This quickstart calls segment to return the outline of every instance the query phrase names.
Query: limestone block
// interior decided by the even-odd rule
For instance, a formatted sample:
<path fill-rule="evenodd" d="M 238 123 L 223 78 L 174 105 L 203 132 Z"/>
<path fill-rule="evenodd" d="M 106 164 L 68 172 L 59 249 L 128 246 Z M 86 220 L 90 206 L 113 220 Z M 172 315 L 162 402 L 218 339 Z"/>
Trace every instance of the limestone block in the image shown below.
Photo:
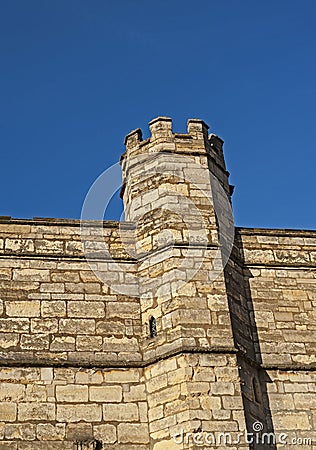
<path fill-rule="evenodd" d="M 28 239 L 11 239 L 9 238 L 5 240 L 5 251 L 7 252 L 22 253 L 30 253 L 34 252 L 34 243 L 32 240 Z"/>
<path fill-rule="evenodd" d="M 145 444 L 149 443 L 149 436 L 148 429 L 147 425 L 143 424 L 118 424 L 118 443 L 128 443 Z"/>
<path fill-rule="evenodd" d="M 11 333 L 0 333 L 0 349 L 6 349 L 17 346 L 20 338 L 20 336 L 19 334 Z"/>
<path fill-rule="evenodd" d="M 69 334 L 93 334 L 95 331 L 95 320 L 91 319 L 61 319 L 59 323 L 59 331 L 60 333 Z"/>
<path fill-rule="evenodd" d="M 86 404 L 57 405 L 57 420 L 61 422 L 81 422 L 79 421 L 88 422 L 100 422 L 102 418 L 102 412 L 101 405 L 94 404 L 90 403 Z"/>
<path fill-rule="evenodd" d="M 212 410 L 213 418 L 216 420 L 227 420 L 231 419 L 231 411 L 229 410 L 219 409 L 221 410 Z"/>
<path fill-rule="evenodd" d="M 96 439 L 99 439 L 102 443 L 107 444 L 111 444 L 116 442 L 117 438 L 116 428 L 114 425 L 106 424 L 104 425 L 97 425 L 93 427 L 93 433 Z"/>
<path fill-rule="evenodd" d="M 82 423 L 68 423 L 66 427 L 66 439 L 71 441 L 74 442 L 89 440 L 93 438 L 93 433 L 92 424 L 88 423 L 84 423 L 80 422 Z"/>
<path fill-rule="evenodd" d="M 11 280 L 12 275 L 12 271 L 11 268 L 1 268 L 0 271 L 0 280 Z"/>
<path fill-rule="evenodd" d="M 9 383 L 0 382 L 0 401 L 3 402 L 12 402 L 22 400 L 24 395 L 25 389 L 25 385 L 21 384 Z"/>
<path fill-rule="evenodd" d="M 22 401 L 29 402 L 46 402 L 47 400 L 47 391 L 46 386 L 35 384 L 28 384 L 26 387 L 25 396 Z"/>
<path fill-rule="evenodd" d="M 76 383 L 81 384 L 100 384 L 104 381 L 103 375 L 103 371 L 99 370 L 91 369 L 82 370 L 77 372 L 76 371 L 75 378 Z"/>
<path fill-rule="evenodd" d="M 308 412 L 287 412 L 276 412 L 273 416 L 273 420 L 274 426 L 276 430 L 310 430 L 311 426 L 309 421 Z"/>
<path fill-rule="evenodd" d="M 222 398 L 223 406 L 225 409 L 234 410 L 241 410 L 243 409 L 243 405 L 241 396 L 223 396 Z"/>
<path fill-rule="evenodd" d="M 315 393 L 296 393 L 295 395 L 294 393 L 294 398 L 295 408 L 299 410 L 310 410 L 311 408 L 316 409 L 316 397 Z"/>
<path fill-rule="evenodd" d="M 13 280 L 22 281 L 37 281 L 41 282 L 50 281 L 50 271 L 46 269 L 14 269 L 13 272 Z"/>
<path fill-rule="evenodd" d="M 159 361 L 149 369 L 145 369 L 145 378 L 150 379 L 151 377 L 155 377 L 175 370 L 178 368 L 177 363 L 177 359 L 175 358 L 170 358 L 170 359 Z"/>
<path fill-rule="evenodd" d="M 287 394 L 281 393 L 283 394 L 270 393 L 269 397 L 270 403 L 270 408 L 273 410 L 293 410 L 294 408 L 294 404 L 293 397 L 291 394 Z M 300 395 L 302 394 L 298 394 L 296 395 Z"/>
<path fill-rule="evenodd" d="M 103 341 L 103 350 L 106 351 L 109 349 L 114 352 L 133 352 L 138 350 L 138 342 L 136 338 L 130 338 L 124 337 L 120 339 L 121 338 L 109 337 L 110 338 L 105 337 Z"/>
<path fill-rule="evenodd" d="M 206 393 L 210 392 L 210 383 L 206 382 L 186 382 L 181 385 L 181 393 L 185 395 L 189 394 Z"/>
<path fill-rule="evenodd" d="M 79 282 L 79 276 L 78 272 L 74 270 L 75 271 L 64 271 L 52 272 L 51 276 L 51 280 L 54 282 L 60 282 L 64 283 L 65 282 Z"/>
<path fill-rule="evenodd" d="M 145 386 L 141 384 L 142 385 L 130 386 L 129 392 L 124 392 L 124 402 L 135 402 L 143 400 L 146 400 L 147 398 L 145 390 Z"/>
<path fill-rule="evenodd" d="M 47 420 L 51 420 L 51 421 L 55 420 L 55 405 L 52 403 L 45 403 L 37 402 L 31 403 L 19 403 L 18 408 L 18 417 L 19 421 Z"/>
<path fill-rule="evenodd" d="M 65 438 L 65 424 L 59 423 L 53 425 L 49 423 L 38 424 L 36 427 L 36 436 L 38 440 L 45 441 L 64 440 Z"/>
<path fill-rule="evenodd" d="M 140 313 L 140 306 L 138 303 L 134 302 L 108 302 L 107 305 L 107 312 L 106 314 L 107 318 L 116 318 L 114 317 L 123 318 L 138 318 Z"/>
<path fill-rule="evenodd" d="M 66 302 L 64 301 L 58 300 L 60 301 L 55 301 L 51 300 L 53 301 L 42 301 L 41 308 L 43 318 L 44 317 L 65 317 L 66 313 Z"/>
<path fill-rule="evenodd" d="M 194 371 L 193 380 L 196 381 L 200 381 L 215 382 L 216 377 L 215 376 L 214 369 L 210 367 L 196 367 L 196 369 Z M 227 369 L 225 366 L 223 369 Z M 230 377 L 229 380 L 231 380 Z"/>
<path fill-rule="evenodd" d="M 211 396 L 205 396 L 200 399 L 200 402 L 202 409 L 209 410 L 221 410 L 221 397 Z"/>
<path fill-rule="evenodd" d="M 65 292 L 65 285 L 62 283 L 41 283 L 40 288 L 40 292 L 47 293 L 61 293 Z"/>
<path fill-rule="evenodd" d="M 285 392 L 299 393 L 300 392 L 307 392 L 309 389 L 309 383 L 288 383 L 284 382 L 284 388 Z"/>
<path fill-rule="evenodd" d="M 179 442 L 178 444 L 174 439 L 170 439 L 168 440 L 164 440 L 154 444 L 153 449 L 154 450 L 181 450 L 181 446 L 179 446 Z"/>
<path fill-rule="evenodd" d="M 175 413 L 170 416 L 168 416 L 149 424 L 149 429 L 152 436 L 154 436 L 155 435 L 155 439 L 157 439 L 157 433 L 156 435 L 154 434 L 163 430 L 167 430 L 169 431 L 177 422 Z M 178 414 L 179 418 L 184 419 L 185 415 L 185 411 L 184 413 Z"/>
<path fill-rule="evenodd" d="M 94 401 L 98 402 L 107 403 L 112 402 L 110 403 L 116 402 L 118 403 L 122 401 L 122 387 L 120 386 L 91 386 L 89 389 L 89 395 L 90 401 Z"/>
<path fill-rule="evenodd" d="M 36 425 L 32 424 L 7 424 L 4 431 L 4 435 L 5 439 L 16 439 L 24 441 L 32 440 L 35 439 L 36 433 Z"/>
<path fill-rule="evenodd" d="M 57 333 L 58 329 L 58 320 L 56 319 L 46 319 L 40 318 L 42 319 L 32 319 L 31 322 L 31 332 L 34 333 Z"/>
<path fill-rule="evenodd" d="M 62 254 L 64 251 L 64 241 L 60 240 L 52 239 L 53 240 L 43 239 L 39 239 L 35 240 L 35 245 L 36 253 L 45 254 Z"/>
<path fill-rule="evenodd" d="M 76 343 L 75 337 L 69 336 L 54 336 L 51 343 L 50 348 L 51 351 L 74 351 L 75 349 L 75 341 Z"/>
<path fill-rule="evenodd" d="M 81 336 L 77 336 L 76 343 L 76 349 L 79 351 L 101 351 L 102 349 L 102 337 L 100 336 L 90 336 L 85 335 Z"/>
<path fill-rule="evenodd" d="M 66 241 L 65 246 L 65 254 L 76 255 L 81 255 L 83 252 L 83 246 L 81 241 Z"/>
<path fill-rule="evenodd" d="M 24 301 L 11 301 L 5 302 L 6 312 L 9 317 L 28 317 L 26 318 L 35 317 L 39 317 L 40 315 L 40 302 L 36 300 L 30 301 L 26 300 Z"/>
<path fill-rule="evenodd" d="M 168 383 L 167 374 L 163 374 L 148 380 L 146 387 L 147 385 L 147 391 L 150 393 L 157 391 L 165 387 L 167 387 Z"/>
<path fill-rule="evenodd" d="M 1 402 L 0 405 L 0 421 L 5 422 L 14 422 L 16 419 L 16 415 L 17 407 L 16 403 L 5 402 Z"/>
<path fill-rule="evenodd" d="M 110 370 L 105 371 L 104 374 L 105 381 L 111 383 L 132 383 L 139 382 L 140 378 L 140 374 L 139 369 L 135 369 L 131 368 L 130 369 Z"/>
<path fill-rule="evenodd" d="M 98 282 L 99 280 L 96 275 L 92 271 L 88 270 L 83 270 L 85 271 L 80 271 L 80 280 L 85 283 L 90 282 L 95 283 L 93 282 Z M 116 279 L 118 279 L 118 274 L 117 276 L 113 278 Z"/>
<path fill-rule="evenodd" d="M 101 287 L 99 283 L 65 283 L 65 286 L 66 292 L 75 293 L 91 293 L 89 294 L 97 293 L 95 294 L 100 293 L 101 289 Z"/>
<path fill-rule="evenodd" d="M 40 376 L 40 369 L 31 367 L 27 368 L 20 368 L 16 367 L 12 368 L 0 368 L 0 381 L 9 380 L 15 380 L 12 382 L 25 383 L 40 381 L 41 377 Z"/>
<path fill-rule="evenodd" d="M 41 334 L 37 333 L 39 334 L 27 335 L 22 335 L 21 338 L 21 348 L 27 350 L 45 350 L 49 348 L 50 339 L 48 334 Z"/>
<path fill-rule="evenodd" d="M 238 382 L 239 380 L 239 374 L 238 367 L 217 367 L 214 369 L 217 381 L 222 381 L 226 382 L 233 381 Z"/>
<path fill-rule="evenodd" d="M 69 317 L 83 318 L 87 317 L 94 318 L 101 318 L 105 316 L 105 304 L 102 302 L 96 302 L 74 301 L 69 301 L 67 306 L 68 316 Z"/>
<path fill-rule="evenodd" d="M 164 414 L 164 409 L 163 405 L 158 405 L 160 406 L 150 408 L 148 412 L 148 417 L 150 422 L 154 422 L 156 420 L 163 418 Z"/>
<path fill-rule="evenodd" d="M 106 422 L 110 421 L 125 422 L 132 422 L 139 421 L 139 412 L 138 407 L 136 403 L 129 403 L 115 404 L 107 403 L 103 405 L 103 418 Z"/>
<path fill-rule="evenodd" d="M 79 385 L 72 385 L 68 384 L 64 386 L 56 386 L 56 398 L 58 402 L 63 402 L 80 403 L 87 402 L 88 400 L 88 388 L 87 386 Z"/>
<path fill-rule="evenodd" d="M 231 382 L 214 382 L 216 383 L 211 383 L 211 390 L 212 394 L 217 395 L 234 395 L 235 389 L 234 384 Z"/>
<path fill-rule="evenodd" d="M 178 385 L 174 385 L 176 386 L 169 387 L 162 390 L 158 392 L 153 393 L 149 396 L 148 397 L 148 403 L 150 408 L 156 406 L 160 404 L 166 404 L 164 403 L 170 402 L 179 398 L 180 394 L 180 386 Z"/>
<path fill-rule="evenodd" d="M 21 441 L 18 445 L 18 450 L 74 450 L 74 443 L 65 441 L 64 442 L 58 441 L 48 441 L 44 442 L 40 441 L 28 441 L 30 442 L 25 441 Z M 13 450 L 17 450 L 16 444 L 15 442 L 14 447 L 12 447 Z M 10 449 L 11 450 L 11 446 Z"/>

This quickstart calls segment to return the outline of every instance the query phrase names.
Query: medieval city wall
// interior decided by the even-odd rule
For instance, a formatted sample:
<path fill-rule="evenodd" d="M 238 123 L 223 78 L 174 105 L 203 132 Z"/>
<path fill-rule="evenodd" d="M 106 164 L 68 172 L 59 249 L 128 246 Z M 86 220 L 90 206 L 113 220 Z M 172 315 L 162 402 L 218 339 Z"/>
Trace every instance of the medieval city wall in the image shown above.
<path fill-rule="evenodd" d="M 193 441 L 193 433 L 229 433 L 233 438 L 252 430 L 254 422 L 260 422 L 267 432 L 288 433 L 291 438 L 315 437 L 316 406 L 315 315 L 316 297 L 316 231 L 272 230 L 237 228 L 229 259 L 224 264 L 226 231 L 219 230 L 219 222 L 228 223 L 229 215 L 218 216 L 226 196 L 230 202 L 231 189 L 222 151 L 222 142 L 216 135 L 208 135 L 206 123 L 196 119 L 189 121 L 188 134 L 173 133 L 171 119 L 163 117 L 150 122 L 151 137 L 143 141 L 140 130 L 135 130 L 126 137 L 126 151 L 122 158 L 123 184 L 122 193 L 128 222 L 88 222 L 85 227 L 80 221 L 53 219 L 22 220 L 2 217 L 0 223 L 0 450 L 80 450 L 85 449 L 136 450 L 196 450 L 202 446 Z M 251 448 L 259 450 L 288 448 L 281 445 L 252 445 L 242 441 L 216 447 L 243 450 Z M 182 216 L 186 206 L 172 196 L 181 196 L 197 205 L 196 213 L 189 204 L 187 216 Z M 207 227 L 203 236 L 200 229 L 199 214 Z M 212 195 L 206 199 L 198 190 L 210 190 Z M 150 331 L 150 319 L 155 318 L 155 334 Z M 181 443 L 173 438 L 182 434 L 188 438 Z M 219 253 L 220 270 L 213 263 Z M 305 450 L 315 448 L 307 444 L 299 447 Z M 208 178 L 209 169 L 217 181 Z M 217 277 L 209 278 L 213 270 Z M 174 176 L 169 176 L 174 165 Z"/>

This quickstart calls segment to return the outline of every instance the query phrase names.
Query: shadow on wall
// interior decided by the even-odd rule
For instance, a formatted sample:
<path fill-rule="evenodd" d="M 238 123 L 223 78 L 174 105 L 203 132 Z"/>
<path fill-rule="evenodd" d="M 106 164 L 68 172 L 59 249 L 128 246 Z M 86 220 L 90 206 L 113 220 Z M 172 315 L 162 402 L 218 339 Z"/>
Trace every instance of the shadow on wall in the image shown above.
<path fill-rule="evenodd" d="M 269 400 L 267 385 L 272 382 L 267 373 L 262 367 L 262 361 L 258 331 L 255 319 L 254 309 L 249 280 L 252 276 L 251 272 L 243 266 L 244 256 L 242 241 L 237 230 L 236 230 L 234 247 L 229 261 L 225 268 L 224 273 L 235 345 L 238 350 L 238 360 L 245 419 L 249 440 L 249 448 L 255 450 L 276 450 L 275 435 Z"/>
<path fill-rule="evenodd" d="M 86 441 L 81 441 L 75 442 L 74 449 L 77 450 L 102 450 L 103 446 L 101 441 L 95 440 L 84 440 Z"/>

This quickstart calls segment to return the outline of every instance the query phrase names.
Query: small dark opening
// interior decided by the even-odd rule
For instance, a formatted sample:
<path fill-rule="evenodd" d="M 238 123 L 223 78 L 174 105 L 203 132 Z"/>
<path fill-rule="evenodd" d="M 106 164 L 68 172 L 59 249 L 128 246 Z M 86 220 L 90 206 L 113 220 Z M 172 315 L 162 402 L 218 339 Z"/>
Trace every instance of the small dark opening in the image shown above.
<path fill-rule="evenodd" d="M 152 338 L 157 336 L 157 330 L 156 319 L 152 316 L 149 321 L 149 325 L 150 337 Z"/>
<path fill-rule="evenodd" d="M 78 450 L 84 450 L 90 448 L 94 450 L 102 450 L 102 442 L 98 440 L 87 441 L 75 442 L 75 449 Z"/>
<path fill-rule="evenodd" d="M 261 403 L 261 399 L 262 395 L 261 394 L 261 390 L 259 382 L 257 378 L 255 376 L 252 381 L 253 389 L 254 399 L 257 403 Z"/>

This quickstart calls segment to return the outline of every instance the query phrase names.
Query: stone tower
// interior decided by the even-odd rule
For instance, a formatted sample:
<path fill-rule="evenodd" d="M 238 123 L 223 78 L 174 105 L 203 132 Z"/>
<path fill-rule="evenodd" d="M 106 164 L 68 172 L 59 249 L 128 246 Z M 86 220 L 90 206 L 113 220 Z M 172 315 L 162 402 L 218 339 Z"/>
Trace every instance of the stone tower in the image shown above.
<path fill-rule="evenodd" d="M 150 137 L 143 141 L 140 129 L 132 131 L 125 138 L 126 149 L 121 160 L 123 177 L 122 190 L 126 222 L 37 219 L 27 220 L 0 216 L 0 450 L 176 450 L 210 448 L 242 450 L 249 449 L 314 448 L 316 412 L 315 393 L 316 365 L 315 326 L 316 231 L 235 228 L 232 220 L 231 192 L 223 154 L 223 141 L 214 134 L 208 134 L 208 127 L 202 120 L 190 119 L 186 135 L 173 132 L 171 118 L 159 117 L 150 122 Z"/>
<path fill-rule="evenodd" d="M 123 194 L 126 219 L 135 223 L 136 247 L 140 285 L 140 305 L 143 328 L 143 338 L 142 342 L 144 359 L 160 366 L 159 373 L 164 373 L 156 381 L 152 374 L 148 376 L 149 389 L 148 400 L 154 409 L 160 406 L 163 415 L 153 428 L 152 439 L 158 442 L 155 448 L 166 448 L 175 445 L 170 435 L 170 430 L 179 428 L 179 422 L 185 433 L 200 428 L 201 420 L 208 422 L 212 420 L 210 404 L 218 402 L 218 398 L 210 399 L 210 392 L 233 395 L 230 406 L 241 404 L 241 396 L 236 355 L 227 296 L 219 236 L 219 223 L 229 219 L 230 210 L 228 177 L 222 151 L 222 141 L 215 135 L 208 136 L 208 127 L 202 120 L 192 119 L 188 121 L 188 134 L 173 133 L 171 118 L 159 117 L 149 123 L 151 137 L 143 142 L 140 129 L 131 132 L 125 139 L 126 149 L 122 159 L 124 185 Z M 156 402 L 155 382 L 158 387 L 161 379 L 167 379 L 170 366 L 179 374 L 171 382 L 166 384 L 164 405 Z M 151 317 L 156 321 L 157 335 L 154 339 L 148 338 Z M 237 415 L 232 421 L 235 431 L 241 426 Z M 196 448 L 196 444 L 191 440 L 182 448 Z M 214 383 L 219 372 L 219 380 L 230 380 Z M 223 231 L 229 233 L 229 226 L 223 227 Z M 218 431 L 226 431 L 219 426 Z M 217 209 L 213 204 L 217 200 Z"/>

